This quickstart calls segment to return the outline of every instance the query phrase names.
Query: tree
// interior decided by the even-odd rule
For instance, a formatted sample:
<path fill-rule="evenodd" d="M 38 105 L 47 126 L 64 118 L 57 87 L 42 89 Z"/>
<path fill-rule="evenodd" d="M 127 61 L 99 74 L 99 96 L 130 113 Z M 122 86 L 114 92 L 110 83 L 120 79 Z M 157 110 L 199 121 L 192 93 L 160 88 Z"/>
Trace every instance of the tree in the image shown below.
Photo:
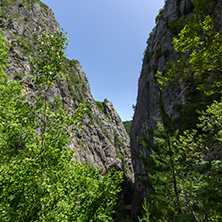
<path fill-rule="evenodd" d="M 123 124 L 128 135 L 130 135 L 131 128 L 132 122 L 132 120 L 128 121 L 124 121 Z"/>
<path fill-rule="evenodd" d="M 181 31 L 178 36 L 178 38 L 174 38 L 173 43 L 176 52 L 178 56 L 176 60 L 168 62 L 165 67 L 165 69 L 162 73 L 158 71 L 156 75 L 160 84 L 161 84 L 163 90 L 170 90 L 174 87 L 180 87 L 185 93 L 186 104 L 179 106 L 178 111 L 180 114 L 178 121 L 179 122 L 181 131 L 193 128 L 197 125 L 198 117 L 196 110 L 201 110 L 206 109 L 207 105 L 211 104 L 215 100 L 220 101 L 222 86 L 221 80 L 222 42 L 222 37 L 221 32 L 218 32 L 215 27 L 215 22 L 212 18 L 211 14 L 215 7 L 216 1 L 207 1 L 203 0 L 199 1 L 194 0 L 193 3 L 195 7 L 194 12 L 191 16 L 187 18 L 185 27 Z M 189 119 L 185 117 L 189 115 Z"/>
<path fill-rule="evenodd" d="M 30 76 L 26 77 L 28 81 L 32 83 L 32 87 L 33 93 L 26 95 L 25 90 L 26 85 L 9 79 L 3 72 L 6 66 L 7 45 L 1 35 L 0 42 L 2 46 L 0 53 L 1 62 L 0 97 L 0 118 L 1 122 L 0 127 L 0 205 L 0 220 L 6 221 L 109 221 L 113 212 L 113 207 L 117 198 L 116 195 L 120 190 L 119 185 L 122 180 L 121 173 L 111 171 L 103 176 L 100 171 L 89 164 L 78 163 L 72 161 L 75 150 L 69 150 L 69 145 L 72 132 L 80 129 L 79 120 L 83 117 L 85 109 L 84 104 L 79 105 L 78 109 L 74 112 L 66 107 L 62 107 L 60 99 L 55 97 L 53 101 L 49 101 L 47 94 L 54 84 L 64 81 L 65 76 L 61 72 L 63 64 L 64 52 L 66 45 L 66 38 L 62 32 L 56 32 L 54 33 L 46 33 L 44 37 L 39 36 L 39 47 L 37 51 L 37 55 L 30 58 L 31 72 Z"/>
<path fill-rule="evenodd" d="M 186 19 L 186 25 L 179 34 L 173 41 L 174 48 L 178 56 L 175 61 L 171 61 L 166 64 L 165 69 L 162 73 L 158 71 L 156 75 L 163 90 L 171 90 L 172 88 L 179 87 L 185 91 L 186 104 L 179 106 L 179 121 L 171 120 L 164 110 L 163 102 L 159 103 L 161 112 L 162 121 L 157 124 L 158 128 L 156 131 L 148 128 L 148 134 L 153 136 L 154 143 L 153 145 L 145 136 L 142 141 L 143 146 L 148 148 L 151 155 L 150 159 L 142 158 L 148 170 L 148 185 L 153 189 L 148 199 L 149 204 L 143 205 L 148 207 L 144 207 L 145 212 L 149 217 L 148 221 L 222 221 L 222 206 L 220 186 L 222 178 L 221 173 L 222 160 L 221 147 L 221 124 L 222 108 L 221 103 L 222 89 L 221 85 L 222 37 L 221 32 L 217 31 L 214 25 L 215 23 L 212 18 L 212 13 L 215 9 L 216 1 L 194 0 L 193 3 L 195 7 L 192 15 Z M 176 123 L 178 130 L 175 130 L 174 123 Z"/>
<path fill-rule="evenodd" d="M 162 98 L 160 95 L 159 104 L 161 112 L 162 121 L 157 124 L 158 129 L 155 131 L 148 127 L 148 134 L 153 137 L 153 143 L 144 135 L 141 141 L 142 145 L 147 148 L 150 154 L 150 159 L 147 159 L 142 156 L 141 157 L 144 163 L 148 170 L 148 179 L 146 183 L 152 190 L 149 198 L 150 219 L 152 221 L 157 221 L 163 219 L 167 221 L 173 221 L 181 211 L 181 200 L 179 190 L 183 174 L 182 170 L 186 164 L 181 165 L 182 154 L 178 147 L 178 139 L 179 137 L 178 132 L 173 125 L 172 121 L 170 117 L 165 111 Z"/>
<path fill-rule="evenodd" d="M 202 112 L 200 118 L 201 123 L 197 127 L 204 133 L 198 134 L 198 130 L 186 131 L 179 135 L 177 130 L 173 130 L 172 121 L 162 108 L 162 122 L 158 122 L 158 129 L 155 131 L 148 129 L 149 134 L 153 136 L 154 144 L 149 141 L 145 135 L 141 142 L 143 146 L 147 148 L 151 154 L 149 159 L 142 157 L 144 163 L 149 171 L 146 185 L 153 190 L 143 205 L 148 207 L 144 208 L 145 212 L 143 217 L 149 215 L 149 221 L 220 221 L 222 218 L 222 194 L 219 187 L 222 181 L 221 171 L 222 169 L 222 153 L 221 148 L 222 134 L 221 130 L 222 102 L 215 102 L 206 109 L 208 110 Z"/>

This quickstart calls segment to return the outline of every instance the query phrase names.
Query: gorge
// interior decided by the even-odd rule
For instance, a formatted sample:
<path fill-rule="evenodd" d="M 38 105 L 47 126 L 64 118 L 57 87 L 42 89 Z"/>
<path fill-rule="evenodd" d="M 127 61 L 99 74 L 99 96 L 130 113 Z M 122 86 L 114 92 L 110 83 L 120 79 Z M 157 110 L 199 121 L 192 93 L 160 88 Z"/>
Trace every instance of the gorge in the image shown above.
<path fill-rule="evenodd" d="M 137 102 L 131 128 L 130 135 L 128 135 L 121 119 L 111 102 L 106 99 L 102 102 L 95 101 L 91 94 L 88 79 L 79 61 L 66 59 L 63 60 L 64 74 L 68 77 L 63 82 L 57 83 L 48 91 L 47 96 L 48 100 L 52 101 L 56 99 L 60 100 L 71 112 L 75 112 L 80 104 L 84 103 L 87 109 L 81 122 L 82 126 L 81 132 L 75 132 L 72 136 L 72 141 L 68 148 L 76 151 L 73 160 L 77 162 L 89 163 L 100 169 L 102 174 L 106 174 L 112 168 L 123 173 L 122 193 L 121 194 L 124 204 L 131 213 L 132 221 L 138 221 L 138 217 L 141 213 L 141 206 L 144 198 L 150 195 L 151 189 L 144 186 L 140 179 L 146 179 L 148 170 L 141 159 L 141 155 L 149 160 L 151 152 L 145 149 L 141 142 L 144 132 L 152 144 L 153 140 L 147 132 L 147 127 L 152 127 L 155 131 L 157 128 L 157 123 L 162 121 L 160 106 L 157 100 L 161 87 L 156 76 L 156 72 L 159 71 L 164 73 L 167 62 L 176 60 L 178 54 L 174 51 L 173 40 L 178 35 L 185 25 L 184 20 L 194 13 L 194 5 L 192 0 L 166 0 L 164 7 L 160 11 L 156 18 L 156 25 L 150 35 L 144 55 L 141 73 L 138 84 L 138 89 Z M 30 99 L 35 93 L 32 84 L 24 78 L 29 75 L 31 69 L 29 61 L 29 56 L 36 53 L 38 35 L 42 36 L 46 33 L 56 32 L 60 30 L 59 24 L 55 19 L 53 12 L 44 4 L 39 0 L 30 1 L 26 0 L 1 0 L 0 27 L 9 47 L 8 58 L 9 65 L 6 74 L 12 79 L 16 79 L 26 84 L 24 90 Z M 177 107 L 186 103 L 186 98 L 187 88 L 182 84 L 167 91 L 161 92 L 166 113 L 173 119 L 176 119 L 180 114 Z M 215 26 L 217 31 L 221 33 L 222 21 L 221 12 L 222 4 L 222 0 L 212 1 L 215 3 L 210 15 L 215 19 Z M 206 106 L 210 106 L 210 101 Z"/>

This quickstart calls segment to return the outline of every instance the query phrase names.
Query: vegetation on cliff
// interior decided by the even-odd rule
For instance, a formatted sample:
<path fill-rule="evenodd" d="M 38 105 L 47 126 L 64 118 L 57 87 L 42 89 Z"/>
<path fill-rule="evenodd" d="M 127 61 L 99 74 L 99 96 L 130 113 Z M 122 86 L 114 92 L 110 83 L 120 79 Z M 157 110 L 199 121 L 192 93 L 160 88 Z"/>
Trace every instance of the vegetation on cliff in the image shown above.
<path fill-rule="evenodd" d="M 148 179 L 142 182 L 152 191 L 143 205 L 144 211 L 143 217 L 139 221 L 222 221 L 222 195 L 220 187 L 222 182 L 222 152 L 221 147 L 222 135 L 221 128 L 222 104 L 221 100 L 222 92 L 221 76 L 222 46 L 222 34 L 214 26 L 215 22 L 212 15 L 216 5 L 217 1 L 193 0 L 194 8 L 193 14 L 189 16 L 184 27 L 179 33 L 178 38 L 175 38 L 173 42 L 175 50 L 178 56 L 175 61 L 171 61 L 166 64 L 164 72 L 157 72 L 157 78 L 162 87 L 162 90 L 170 90 L 178 86 L 181 90 L 186 89 L 185 99 L 185 103 L 178 108 L 179 118 L 173 120 L 166 112 L 163 104 L 163 99 L 160 92 L 158 101 L 161 113 L 162 121 L 158 123 L 158 129 L 155 131 L 148 127 L 148 134 L 153 137 L 154 143 L 150 142 L 145 135 L 141 142 L 151 153 L 151 158 L 147 159 L 142 156 L 141 157 L 148 170 Z"/>
<path fill-rule="evenodd" d="M 63 65 L 64 49 L 66 46 L 66 39 L 62 32 L 55 32 L 39 37 L 38 45 L 39 45 L 36 57 L 31 57 L 29 62 L 31 67 L 31 74 L 25 77 L 32 86 L 30 89 L 24 84 L 15 80 L 11 80 L 4 73 L 7 67 L 7 53 L 8 49 L 5 40 L 1 34 L 0 36 L 0 148 L 0 221 L 7 221 L 109 221 L 112 219 L 113 209 L 117 198 L 117 194 L 120 190 L 119 184 L 122 182 L 122 174 L 111 170 L 104 176 L 100 170 L 87 163 L 81 163 L 72 161 L 75 150 L 70 150 L 69 146 L 72 133 L 82 129 L 79 125 L 85 111 L 85 107 L 82 103 L 74 113 L 69 109 L 65 108 L 61 101 L 55 97 L 53 101 L 49 101 L 47 94 L 49 89 L 53 87 L 54 83 L 63 81 L 65 77 L 62 73 Z M 33 94 L 26 91 L 33 90 Z"/>
<path fill-rule="evenodd" d="M 128 135 L 130 135 L 131 128 L 132 122 L 132 120 L 128 121 L 124 121 L 123 123 L 125 128 Z"/>
<path fill-rule="evenodd" d="M 47 101 L 53 112 L 61 107 L 68 109 L 70 113 L 74 112 L 82 103 L 85 103 L 84 109 L 86 108 L 83 118 L 76 122 L 72 122 L 72 126 L 77 123 L 82 125 L 80 130 L 72 132 L 69 147 L 75 150 L 72 160 L 91 164 L 98 168 L 96 175 L 101 173 L 105 174 L 113 167 L 117 170 L 124 171 L 124 179 L 127 185 L 121 186 L 125 190 L 121 193 L 122 197 L 126 195 L 127 187 L 131 185 L 133 180 L 133 171 L 130 157 L 129 140 L 121 120 L 111 103 L 103 102 L 104 108 L 109 111 L 109 115 L 101 109 L 101 103 L 98 105 L 91 95 L 89 82 L 80 64 L 77 60 L 70 60 L 63 56 L 61 60 L 59 60 L 57 65 L 61 66 L 61 73 L 66 77 L 64 81 L 54 81 L 52 86 L 47 92 Z M 33 59 L 37 56 L 39 44 L 39 37 L 59 30 L 59 25 L 50 9 L 39 0 L 32 1 L 28 0 L 4 0 L 0 2 L 0 26 L 2 29 L 2 34 L 5 38 L 8 46 L 8 58 L 7 60 L 9 64 L 5 72 L 12 79 L 16 79 L 26 83 L 21 90 L 31 104 L 37 100 L 37 94 L 41 95 L 40 90 L 36 90 L 36 81 L 40 82 L 45 78 L 43 70 L 38 70 L 44 75 L 38 76 L 37 71 L 34 67 L 30 69 L 31 60 L 29 58 L 30 54 Z M 122 142 L 121 146 L 116 149 L 115 144 L 115 139 L 116 133 Z M 36 70 L 36 74 L 31 79 L 30 72 Z M 47 53 L 42 57 L 48 57 Z M 88 178 L 93 177 L 92 173 Z M 50 48 L 54 48 L 53 43 Z M 31 64 L 35 66 L 35 61 Z M 41 122 L 39 118 L 38 125 Z M 53 123 L 51 128 L 54 129 Z M 43 69 L 47 70 L 47 66 Z"/>

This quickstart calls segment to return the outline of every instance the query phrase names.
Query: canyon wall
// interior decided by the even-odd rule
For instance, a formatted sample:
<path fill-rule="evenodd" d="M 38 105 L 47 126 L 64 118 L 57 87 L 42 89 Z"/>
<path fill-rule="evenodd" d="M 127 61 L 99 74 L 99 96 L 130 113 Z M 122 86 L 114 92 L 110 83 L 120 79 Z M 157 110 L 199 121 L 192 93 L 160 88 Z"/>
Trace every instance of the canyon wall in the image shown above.
<path fill-rule="evenodd" d="M 165 3 L 164 8 L 160 10 L 159 14 L 156 18 L 156 25 L 152 31 L 147 42 L 147 47 L 144 53 L 143 63 L 140 78 L 139 76 L 137 101 L 130 134 L 131 142 L 131 152 L 133 165 L 135 173 L 135 182 L 132 207 L 133 211 L 132 213 L 135 219 L 143 198 L 147 196 L 150 191 L 143 186 L 139 179 L 139 177 L 143 179 L 147 177 L 147 170 L 141 161 L 140 154 L 149 159 L 150 153 L 143 148 L 140 142 L 144 132 L 147 136 L 147 127 L 151 127 L 156 130 L 157 121 L 161 121 L 160 109 L 157 100 L 160 90 L 160 86 L 158 83 L 155 75 L 158 70 L 162 72 L 167 62 L 176 58 L 176 54 L 174 51 L 172 43 L 173 38 L 177 36 L 184 24 L 180 24 L 181 18 L 185 18 L 193 13 L 194 7 L 191 0 L 167 0 Z M 185 103 L 185 90 L 179 87 L 173 89 L 169 92 L 162 92 L 165 110 L 169 114 L 174 118 L 178 116 L 175 104 L 176 105 Z M 215 28 L 222 31 L 222 24 L 221 11 L 222 1 L 218 0 L 214 9 L 212 13 L 213 17 L 215 20 Z"/>
<path fill-rule="evenodd" d="M 82 162 L 87 162 L 92 164 L 101 169 L 103 173 L 107 172 L 111 167 L 124 172 L 124 186 L 126 190 L 133 184 L 134 176 L 131 160 L 130 145 L 129 137 L 126 132 L 121 119 L 110 101 L 106 99 L 102 102 L 95 101 L 91 95 L 89 83 L 87 77 L 80 64 L 77 60 L 72 60 L 64 59 L 64 72 L 67 76 L 67 80 L 60 84 L 55 84 L 48 94 L 49 101 L 56 97 L 63 101 L 64 104 L 74 112 L 81 103 L 85 103 L 88 109 L 82 121 L 82 131 L 73 135 L 72 142 L 70 148 L 76 150 L 76 155 L 75 159 Z M 16 78 L 21 81 L 25 81 L 25 77 L 30 73 L 30 68 L 27 57 L 35 52 L 37 46 L 35 40 L 39 34 L 44 36 L 44 33 L 60 30 L 59 24 L 55 19 L 53 12 L 44 4 L 38 0 L 31 1 L 25 0 L 1 0 L 0 27 L 8 43 L 9 49 L 8 59 L 9 65 L 7 73 L 12 78 Z M 26 90 L 29 95 L 33 93 L 29 83 L 26 81 Z M 124 190 L 127 202 L 130 203 L 130 195 Z"/>

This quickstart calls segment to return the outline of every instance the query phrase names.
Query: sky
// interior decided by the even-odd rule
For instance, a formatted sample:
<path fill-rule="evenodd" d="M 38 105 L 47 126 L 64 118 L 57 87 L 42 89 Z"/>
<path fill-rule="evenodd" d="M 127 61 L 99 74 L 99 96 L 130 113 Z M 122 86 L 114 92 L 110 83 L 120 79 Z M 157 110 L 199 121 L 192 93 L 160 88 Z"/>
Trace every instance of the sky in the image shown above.
<path fill-rule="evenodd" d="M 69 43 L 66 54 L 67 58 L 78 60 L 81 64 L 88 78 L 93 98 L 97 101 L 103 102 L 106 97 L 111 102 L 123 121 L 132 120 L 133 114 L 133 110 L 132 105 L 136 104 L 138 81 L 142 65 L 142 60 L 146 45 L 146 41 L 155 24 L 155 18 L 164 4 L 164 0 L 43 0 L 41 1 L 50 7 L 54 13 L 56 19 L 59 23 L 61 28 L 67 31 L 68 35 Z"/>

